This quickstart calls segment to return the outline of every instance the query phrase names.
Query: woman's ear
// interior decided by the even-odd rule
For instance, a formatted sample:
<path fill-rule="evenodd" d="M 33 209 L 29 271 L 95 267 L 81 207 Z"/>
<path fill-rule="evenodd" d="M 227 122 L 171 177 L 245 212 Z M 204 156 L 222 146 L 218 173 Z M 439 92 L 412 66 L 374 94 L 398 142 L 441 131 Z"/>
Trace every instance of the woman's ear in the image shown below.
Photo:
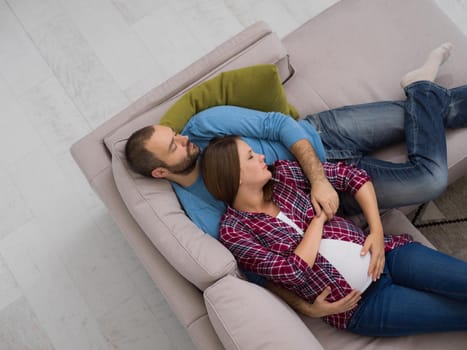
<path fill-rule="evenodd" d="M 151 172 L 152 177 L 157 178 L 166 178 L 169 173 L 169 172 L 166 168 L 160 167 L 156 168 Z"/>

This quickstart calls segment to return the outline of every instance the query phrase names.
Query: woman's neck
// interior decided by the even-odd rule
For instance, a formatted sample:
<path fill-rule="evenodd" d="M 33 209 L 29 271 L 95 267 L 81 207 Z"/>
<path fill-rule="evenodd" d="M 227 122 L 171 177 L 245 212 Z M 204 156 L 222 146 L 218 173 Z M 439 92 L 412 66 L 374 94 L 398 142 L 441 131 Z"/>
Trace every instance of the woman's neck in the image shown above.
<path fill-rule="evenodd" d="M 259 191 L 254 191 L 250 189 L 240 189 L 237 195 L 233 204 L 233 207 L 238 210 L 246 212 L 263 213 L 267 214 L 271 216 L 276 216 L 279 212 L 279 207 L 276 206 L 272 200 L 266 200 L 264 197 L 264 192 L 262 189 Z"/>

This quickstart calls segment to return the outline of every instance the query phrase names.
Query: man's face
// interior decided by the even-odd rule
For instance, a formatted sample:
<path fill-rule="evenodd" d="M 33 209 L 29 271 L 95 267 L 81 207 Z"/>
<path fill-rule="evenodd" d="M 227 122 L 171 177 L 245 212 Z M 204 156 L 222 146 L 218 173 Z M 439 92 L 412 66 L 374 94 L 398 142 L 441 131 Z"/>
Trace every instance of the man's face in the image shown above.
<path fill-rule="evenodd" d="M 194 169 L 199 153 L 199 147 L 196 145 L 190 142 L 187 136 L 183 136 L 175 132 L 169 127 L 158 125 L 154 125 L 155 131 L 150 139 L 146 143 L 146 148 L 155 155 L 155 156 L 166 164 L 165 168 L 174 174 L 179 174 L 181 175 L 190 173 Z"/>

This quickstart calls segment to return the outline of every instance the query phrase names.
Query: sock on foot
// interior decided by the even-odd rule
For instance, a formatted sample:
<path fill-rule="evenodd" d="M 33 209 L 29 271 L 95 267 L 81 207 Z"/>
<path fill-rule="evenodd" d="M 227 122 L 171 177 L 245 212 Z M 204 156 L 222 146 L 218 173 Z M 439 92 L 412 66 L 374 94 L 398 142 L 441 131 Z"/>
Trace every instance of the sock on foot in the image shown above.
<path fill-rule="evenodd" d="M 420 67 L 410 72 L 403 76 L 400 83 L 403 88 L 417 81 L 426 80 L 434 82 L 440 66 L 449 58 L 453 46 L 450 42 L 446 42 L 430 52 L 427 59 L 424 64 Z"/>

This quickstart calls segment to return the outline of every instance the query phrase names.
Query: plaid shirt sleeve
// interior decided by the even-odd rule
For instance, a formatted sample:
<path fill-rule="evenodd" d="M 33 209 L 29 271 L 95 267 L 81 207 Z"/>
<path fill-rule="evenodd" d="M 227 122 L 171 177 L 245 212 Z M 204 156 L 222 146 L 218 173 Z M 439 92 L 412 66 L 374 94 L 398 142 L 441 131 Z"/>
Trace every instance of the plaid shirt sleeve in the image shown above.
<path fill-rule="evenodd" d="M 358 190 L 367 182 L 370 181 L 370 177 L 368 175 L 365 170 L 357 168 L 354 166 L 345 164 L 344 162 L 333 163 L 329 163 L 325 162 L 323 166 L 326 177 L 336 190 L 344 192 L 348 192 L 352 195 L 355 195 Z"/>
<path fill-rule="evenodd" d="M 353 195 L 367 182 L 371 179 L 363 169 L 359 169 L 354 166 L 345 164 L 344 162 L 333 163 L 325 162 L 323 165 L 325 175 L 331 184 L 337 191 L 348 192 Z M 311 189 L 309 182 L 298 163 L 294 161 L 280 160 L 275 163 L 277 180 L 293 187 L 307 191 Z"/>
<path fill-rule="evenodd" d="M 261 275 L 274 282 L 291 286 L 295 286 L 300 285 L 306 282 L 311 270 L 307 263 L 298 256 L 293 253 L 288 256 L 283 256 L 270 251 L 254 238 L 246 224 L 237 218 L 230 217 L 222 220 L 220 231 L 220 240 L 232 253 L 241 267 L 245 269 Z"/>

